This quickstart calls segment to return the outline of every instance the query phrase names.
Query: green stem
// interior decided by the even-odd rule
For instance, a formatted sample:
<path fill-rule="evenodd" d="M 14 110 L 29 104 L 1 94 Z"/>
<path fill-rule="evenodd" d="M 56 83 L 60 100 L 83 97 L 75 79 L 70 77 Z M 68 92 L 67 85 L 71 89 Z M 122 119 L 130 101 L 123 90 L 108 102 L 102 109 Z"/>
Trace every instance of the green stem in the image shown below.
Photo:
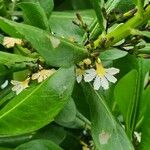
<path fill-rule="evenodd" d="M 77 117 L 84 122 L 87 129 L 91 130 L 91 122 L 78 111 L 77 112 Z"/>
<path fill-rule="evenodd" d="M 143 17 L 144 9 L 144 1 L 142 0 L 138 0 L 138 6 L 137 4 L 138 9 L 138 13 Z"/>
<path fill-rule="evenodd" d="M 97 40 L 94 41 L 95 48 L 99 47 L 100 43 L 102 43 L 103 39 L 104 38 L 107 40 L 107 47 L 111 46 L 115 44 L 123 39 L 124 39 L 130 35 L 131 34 L 130 31 L 131 29 L 135 29 L 138 28 L 146 23 L 147 23 L 147 22 L 150 18 L 150 6 L 148 6 L 144 12 L 143 16 L 142 16 L 137 12 L 134 17 L 133 17 L 130 19 L 125 23 L 121 25 L 113 31 L 109 33 L 104 37 L 103 38 L 102 35 L 99 36 Z M 90 45 L 87 45 L 87 47 L 90 47 Z"/>

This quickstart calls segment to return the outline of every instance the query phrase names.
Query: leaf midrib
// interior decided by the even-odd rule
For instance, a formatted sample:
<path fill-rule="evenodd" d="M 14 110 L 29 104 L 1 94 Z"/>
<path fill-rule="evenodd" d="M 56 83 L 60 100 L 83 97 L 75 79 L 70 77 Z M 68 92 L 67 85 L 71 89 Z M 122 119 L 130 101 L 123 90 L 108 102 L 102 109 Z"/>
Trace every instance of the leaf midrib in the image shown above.
<path fill-rule="evenodd" d="M 41 87 L 47 80 L 46 80 L 42 83 L 35 89 L 26 97 L 16 105 L 3 114 L 0 116 L 0 120 L 1 119 L 12 111 L 14 110 L 19 106 L 27 99 Z"/>

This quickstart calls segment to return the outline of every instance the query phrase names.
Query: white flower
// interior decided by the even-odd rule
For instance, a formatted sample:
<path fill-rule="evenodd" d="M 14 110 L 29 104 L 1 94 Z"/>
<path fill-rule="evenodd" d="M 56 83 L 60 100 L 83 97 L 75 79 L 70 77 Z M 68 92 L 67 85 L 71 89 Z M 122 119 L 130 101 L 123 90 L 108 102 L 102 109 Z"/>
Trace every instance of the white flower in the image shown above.
<path fill-rule="evenodd" d="M 31 78 L 33 79 L 31 80 L 33 80 L 37 79 L 39 84 L 41 82 L 43 81 L 53 74 L 54 73 L 57 71 L 54 69 L 48 70 L 42 69 L 44 70 L 40 70 L 39 72 L 33 74 Z"/>
<path fill-rule="evenodd" d="M 15 86 L 12 88 L 13 89 L 11 90 L 16 92 L 16 96 L 17 95 L 21 92 L 28 87 L 30 87 L 28 85 L 30 78 L 28 78 L 24 81 L 19 81 L 11 80 L 11 83 Z"/>
<path fill-rule="evenodd" d="M 22 40 L 17 38 L 5 37 L 4 37 L 3 41 L 3 45 L 7 48 L 11 48 L 15 46 L 15 44 L 20 45 L 22 44 Z"/>
<path fill-rule="evenodd" d="M 97 90 L 101 87 L 103 87 L 105 90 L 109 88 L 109 82 L 115 83 L 117 80 L 113 75 L 117 74 L 118 72 L 119 74 L 119 69 L 113 68 L 114 67 L 110 68 L 107 69 L 103 67 L 102 63 L 98 62 L 96 62 L 96 71 L 95 69 L 91 69 L 85 70 L 86 74 L 85 73 L 84 78 L 85 82 L 89 82 L 93 80 L 94 78 L 94 83 L 93 83 L 95 91 L 96 90 Z"/>
<path fill-rule="evenodd" d="M 7 81 L 9 80 L 5 80 L 5 82 L 1 85 L 1 89 L 3 89 L 7 87 L 9 82 Z"/>
<path fill-rule="evenodd" d="M 85 72 L 85 70 L 83 69 L 77 68 L 76 71 L 76 79 L 79 84 L 82 80 L 84 76 Z"/>
<path fill-rule="evenodd" d="M 134 135 L 139 143 L 141 142 L 141 132 L 139 133 L 135 131 L 134 134 Z"/>

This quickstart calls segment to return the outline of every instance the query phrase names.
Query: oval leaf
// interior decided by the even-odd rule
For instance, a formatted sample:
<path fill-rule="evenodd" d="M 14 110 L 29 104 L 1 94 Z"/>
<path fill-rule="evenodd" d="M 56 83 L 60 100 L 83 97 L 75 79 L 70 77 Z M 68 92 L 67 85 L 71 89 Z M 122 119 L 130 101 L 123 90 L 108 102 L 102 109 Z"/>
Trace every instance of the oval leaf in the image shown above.
<path fill-rule="evenodd" d="M 100 55 L 100 59 L 103 61 L 115 60 L 123 57 L 127 55 L 129 53 L 127 52 L 116 49 L 109 49 L 111 50 L 107 50 L 101 53 Z"/>
<path fill-rule="evenodd" d="M 68 102 L 64 107 L 63 109 L 58 115 L 55 119 L 55 123 L 56 122 L 61 125 L 64 126 L 62 125 L 66 125 L 66 124 L 74 121 L 76 117 L 76 107 L 74 102 L 72 98 L 68 101 Z"/>
<path fill-rule="evenodd" d="M 46 61 L 49 65 L 58 66 L 69 66 L 80 61 L 87 56 L 87 50 L 85 50 L 82 46 L 78 46 L 78 45 L 62 38 L 60 38 L 51 34 L 48 33 L 43 30 L 27 25 L 19 23 L 14 22 L 0 17 L 0 28 L 10 35 L 13 36 L 23 38 L 30 42 L 32 45 Z"/>
<path fill-rule="evenodd" d="M 132 70 L 119 81 L 115 88 L 114 92 L 114 96 L 117 103 L 126 123 L 126 127 L 127 131 L 131 137 L 130 133 L 132 129 L 131 130 L 132 122 L 132 118 L 135 112 L 135 106 L 137 99 L 136 100 L 137 96 L 138 88 L 137 89 L 138 81 L 138 72 L 136 70 Z"/>
<path fill-rule="evenodd" d="M 49 30 L 48 20 L 46 15 L 43 9 L 40 5 L 39 3 L 23 2 L 25 3 L 20 3 L 18 6 L 22 9 L 24 17 L 24 19 L 26 22 L 26 23 L 40 28 L 45 30 Z"/>
<path fill-rule="evenodd" d="M 92 86 L 89 84 L 84 84 L 83 87 L 84 93 L 90 108 L 91 117 L 92 127 L 92 133 L 93 139 L 95 143 L 97 149 L 100 150 L 134 150 L 134 149 L 123 129 L 115 120 L 113 116 L 110 111 L 105 102 L 98 93 L 98 92 L 94 90 Z"/>
<path fill-rule="evenodd" d="M 62 148 L 61 148 L 57 145 L 51 141 L 49 140 L 44 140 L 40 139 L 38 140 L 34 140 L 21 145 L 14 150 L 62 150 Z"/>
<path fill-rule="evenodd" d="M 74 81 L 74 69 L 72 68 L 68 68 L 64 69 L 61 69 L 49 78 L 36 87 L 32 87 L 28 88 L 22 92 L 10 101 L 0 112 L 0 134 L 9 135 L 17 135 L 32 132 L 44 126 L 54 120 L 54 118 L 60 111 L 64 106 L 64 105 L 70 98 L 73 89 Z"/>

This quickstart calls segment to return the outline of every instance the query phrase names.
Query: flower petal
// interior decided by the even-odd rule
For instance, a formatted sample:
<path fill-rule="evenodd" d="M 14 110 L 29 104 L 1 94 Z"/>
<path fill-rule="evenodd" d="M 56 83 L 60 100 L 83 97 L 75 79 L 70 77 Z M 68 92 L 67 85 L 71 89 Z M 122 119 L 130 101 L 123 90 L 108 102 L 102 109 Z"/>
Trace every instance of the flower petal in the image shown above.
<path fill-rule="evenodd" d="M 7 87 L 9 83 L 8 80 L 4 80 L 6 81 L 0 86 L 1 89 L 3 89 Z"/>
<path fill-rule="evenodd" d="M 90 82 L 95 78 L 95 74 L 85 74 L 84 77 L 84 81 L 86 82 Z"/>
<path fill-rule="evenodd" d="M 111 75 L 115 75 L 115 74 L 119 73 L 120 70 L 116 68 L 112 67 L 104 70 Z"/>
<path fill-rule="evenodd" d="M 90 74 L 96 74 L 96 70 L 94 69 L 88 69 L 84 71 L 87 73 Z"/>
<path fill-rule="evenodd" d="M 77 77 L 76 75 L 76 79 L 79 84 L 82 80 L 82 75 L 78 75 Z"/>
<path fill-rule="evenodd" d="M 34 73 L 31 78 L 32 78 L 32 80 L 38 79 L 40 74 L 38 73 Z"/>
<path fill-rule="evenodd" d="M 44 77 L 40 75 L 38 79 L 38 83 L 42 82 L 44 79 L 42 78 Z"/>
<path fill-rule="evenodd" d="M 11 80 L 11 84 L 15 85 L 19 85 L 21 83 L 19 81 Z"/>
<path fill-rule="evenodd" d="M 115 77 L 109 74 L 106 74 L 105 76 L 108 80 L 109 81 L 113 83 L 115 83 L 117 80 Z"/>
<path fill-rule="evenodd" d="M 16 95 L 17 95 L 23 91 L 25 89 L 22 87 L 17 90 L 16 91 Z"/>
<path fill-rule="evenodd" d="M 12 87 L 12 91 L 16 91 L 20 89 L 22 87 L 19 85 L 14 85 L 16 86 Z"/>
<path fill-rule="evenodd" d="M 107 79 L 105 77 L 101 77 L 101 82 L 102 86 L 105 90 L 109 88 L 109 84 Z"/>
<path fill-rule="evenodd" d="M 99 90 L 99 89 L 101 86 L 101 81 L 99 76 L 96 76 L 96 77 L 93 84 L 95 90 Z"/>

